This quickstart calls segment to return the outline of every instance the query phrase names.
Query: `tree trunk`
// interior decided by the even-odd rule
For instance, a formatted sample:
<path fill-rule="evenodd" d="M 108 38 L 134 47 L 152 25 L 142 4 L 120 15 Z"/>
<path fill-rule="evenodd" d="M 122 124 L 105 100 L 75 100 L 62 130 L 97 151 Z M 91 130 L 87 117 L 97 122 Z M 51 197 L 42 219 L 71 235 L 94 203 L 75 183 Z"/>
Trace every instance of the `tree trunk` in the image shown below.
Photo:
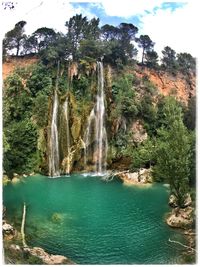
<path fill-rule="evenodd" d="M 143 47 L 142 58 L 142 65 L 144 65 L 144 57 L 145 49 Z"/>

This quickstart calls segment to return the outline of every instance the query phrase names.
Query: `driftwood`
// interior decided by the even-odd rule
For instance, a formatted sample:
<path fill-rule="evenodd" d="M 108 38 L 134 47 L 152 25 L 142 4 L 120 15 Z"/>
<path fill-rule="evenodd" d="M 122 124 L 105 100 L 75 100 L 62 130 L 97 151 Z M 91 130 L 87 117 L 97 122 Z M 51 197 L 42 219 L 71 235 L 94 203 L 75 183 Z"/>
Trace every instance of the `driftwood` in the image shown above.
<path fill-rule="evenodd" d="M 169 237 L 169 241 L 168 239 L 169 242 L 178 244 L 186 248 L 196 252 L 197 251 L 193 248 L 189 246 L 185 245 L 180 242 L 173 240 L 172 241 Z"/>
<path fill-rule="evenodd" d="M 108 172 L 108 174 L 102 177 L 102 180 L 107 181 L 111 181 L 115 178 L 114 177 L 124 173 L 129 173 L 129 170 L 124 170 L 126 171 L 116 172 L 112 171 Z"/>
<path fill-rule="evenodd" d="M 25 234 L 24 229 L 25 225 L 26 213 L 26 205 L 24 201 L 23 212 L 22 220 L 21 229 L 21 233 L 22 239 L 23 247 L 26 248 L 28 247 L 25 240 Z"/>

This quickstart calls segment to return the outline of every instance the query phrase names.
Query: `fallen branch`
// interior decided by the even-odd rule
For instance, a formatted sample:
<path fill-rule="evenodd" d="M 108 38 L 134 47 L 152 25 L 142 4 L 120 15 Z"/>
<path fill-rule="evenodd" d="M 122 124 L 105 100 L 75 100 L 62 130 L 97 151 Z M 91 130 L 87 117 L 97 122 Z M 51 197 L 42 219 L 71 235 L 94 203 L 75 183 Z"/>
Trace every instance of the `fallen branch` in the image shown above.
<path fill-rule="evenodd" d="M 127 171 L 116 172 L 110 171 L 107 175 L 103 176 L 102 180 L 107 181 L 111 181 L 115 178 L 114 177 L 124 173 L 129 173 L 129 170 L 125 170 Z"/>
<path fill-rule="evenodd" d="M 25 225 L 26 211 L 26 205 L 24 201 L 23 212 L 22 220 L 21 229 L 21 233 L 22 239 L 23 247 L 26 248 L 28 247 L 25 240 L 25 236 L 24 229 Z"/>
<path fill-rule="evenodd" d="M 193 248 L 183 244 L 180 242 L 174 240 L 170 240 L 170 237 L 168 241 L 169 241 L 169 242 L 178 244 L 188 249 L 190 249 L 196 252 L 197 251 Z"/>

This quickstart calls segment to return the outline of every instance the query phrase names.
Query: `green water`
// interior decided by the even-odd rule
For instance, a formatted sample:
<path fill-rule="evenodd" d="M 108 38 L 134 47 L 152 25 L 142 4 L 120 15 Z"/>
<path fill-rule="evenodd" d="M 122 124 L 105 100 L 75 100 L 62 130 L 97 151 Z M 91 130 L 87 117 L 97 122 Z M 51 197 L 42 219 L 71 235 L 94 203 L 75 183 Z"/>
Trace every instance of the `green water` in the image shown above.
<path fill-rule="evenodd" d="M 167 226 L 164 221 L 164 215 L 168 210 L 167 202 L 168 198 L 167 188 L 160 184 L 144 188 L 124 185 L 118 181 L 106 182 L 102 181 L 100 177 L 85 177 L 81 175 L 71 175 L 73 176 L 53 179 L 41 176 L 26 178 L 19 184 L 5 186 L 3 192 L 3 200 L 7 210 L 7 218 L 20 227 L 24 200 L 27 206 L 26 226 L 25 231 L 27 239 L 27 243 L 31 246 L 39 246 L 51 253 L 64 255 L 70 258 L 79 264 L 163 264 L 176 263 L 180 254 L 180 248 L 173 244 L 168 242 L 169 238 L 176 240 L 180 240 L 181 234 Z"/>

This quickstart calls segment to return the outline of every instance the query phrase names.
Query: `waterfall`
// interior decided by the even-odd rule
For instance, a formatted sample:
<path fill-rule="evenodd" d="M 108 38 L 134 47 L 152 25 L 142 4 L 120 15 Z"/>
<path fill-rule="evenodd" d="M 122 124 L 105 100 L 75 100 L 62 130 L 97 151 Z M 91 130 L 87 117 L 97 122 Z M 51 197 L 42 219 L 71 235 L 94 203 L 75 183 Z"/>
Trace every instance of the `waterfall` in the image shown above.
<path fill-rule="evenodd" d="M 67 155 L 67 169 L 66 171 L 68 175 L 70 172 L 70 145 L 71 147 L 70 142 L 70 137 L 69 122 L 69 111 L 68 98 L 67 96 L 63 106 L 63 109 L 66 122 L 66 139 Z"/>
<path fill-rule="evenodd" d="M 56 90 L 54 96 L 53 110 L 51 126 L 50 145 L 49 165 L 49 176 L 53 177 L 60 176 L 59 161 L 59 150 L 58 131 L 58 124 L 57 126 L 58 118 L 58 96 Z"/>
<path fill-rule="evenodd" d="M 89 160 L 92 155 L 92 160 L 95 164 L 94 170 L 96 174 L 101 174 L 105 173 L 106 169 L 107 151 L 107 136 L 105 124 L 105 116 L 104 93 L 104 80 L 103 65 L 101 62 L 97 62 L 97 74 L 98 84 L 97 89 L 96 102 L 92 110 L 88 119 L 88 123 L 85 136 L 85 159 L 84 157 L 85 166 L 87 166 Z"/>
<path fill-rule="evenodd" d="M 58 130 L 58 104 L 59 106 L 58 99 L 57 91 L 58 89 L 58 83 L 59 71 L 60 63 L 58 62 L 57 70 L 56 85 L 55 94 L 54 92 L 53 110 L 51 126 L 51 131 L 49 143 L 50 150 L 49 153 L 49 176 L 52 177 L 56 177 L 60 176 L 60 168 L 59 149 Z"/>

